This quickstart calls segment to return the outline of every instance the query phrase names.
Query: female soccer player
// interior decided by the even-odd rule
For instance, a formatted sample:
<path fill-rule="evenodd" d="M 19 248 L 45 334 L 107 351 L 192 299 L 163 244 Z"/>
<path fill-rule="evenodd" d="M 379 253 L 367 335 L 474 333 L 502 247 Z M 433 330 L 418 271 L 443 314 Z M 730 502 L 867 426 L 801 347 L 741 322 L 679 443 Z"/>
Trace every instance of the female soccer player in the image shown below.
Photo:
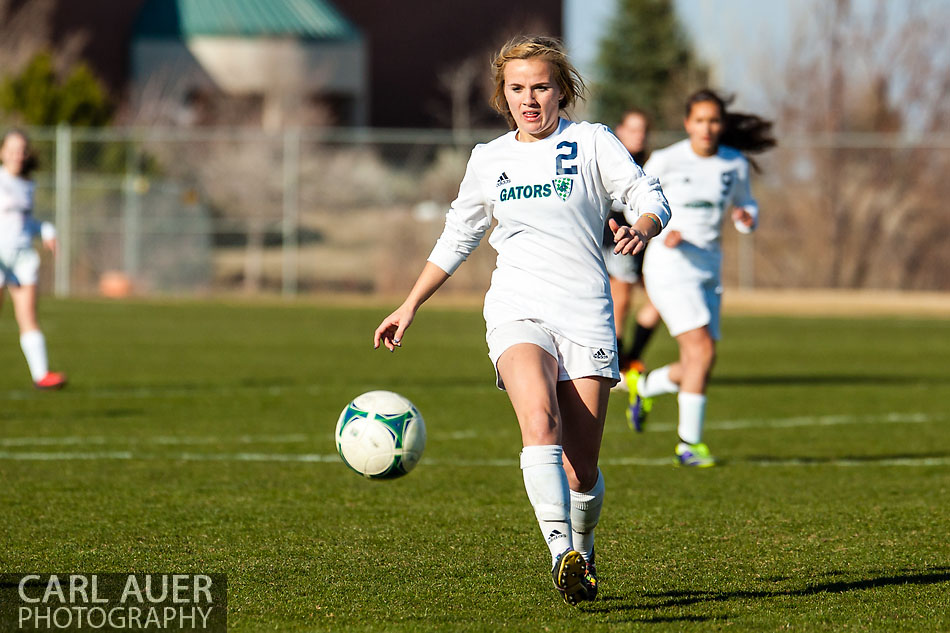
<path fill-rule="evenodd" d="M 15 316 L 20 332 L 20 341 L 35 387 L 42 389 L 60 389 L 66 384 L 66 375 L 49 371 L 45 339 L 38 325 L 36 313 L 37 294 L 36 287 L 40 259 L 31 242 L 39 234 L 44 245 L 55 254 L 56 248 L 56 231 L 51 223 L 38 221 L 32 216 L 34 189 L 34 183 L 28 179 L 36 164 L 26 136 L 22 131 L 14 130 L 7 133 L 0 143 L 0 301 L 2 301 L 2 288 L 7 286 L 14 305 Z"/>
<path fill-rule="evenodd" d="M 614 319 L 617 331 L 617 347 L 621 378 L 615 389 L 627 390 L 625 375 L 632 368 L 638 372 L 644 370 L 640 360 L 645 347 L 660 319 L 658 312 L 648 299 L 637 313 L 632 346 L 628 346 L 624 340 L 625 325 L 632 303 L 631 299 L 635 286 L 642 281 L 643 251 L 632 257 L 614 253 L 614 234 L 609 225 L 605 223 L 602 250 L 609 276 L 614 312 Z M 636 108 L 626 110 L 613 131 L 638 165 L 644 165 L 649 156 L 648 139 L 650 124 L 646 112 Z M 612 211 L 607 218 L 613 218 L 620 225 L 626 224 L 621 204 L 617 211 Z"/>
<path fill-rule="evenodd" d="M 609 284 L 599 244 L 612 199 L 625 203 L 632 227 L 620 227 L 613 221 L 615 251 L 635 255 L 669 221 L 669 208 L 656 179 L 647 177 L 607 127 L 561 118 L 560 111 L 573 105 L 583 89 L 582 80 L 555 39 L 538 37 L 515 39 L 504 46 L 493 63 L 494 94 L 491 105 L 506 118 L 512 131 L 473 149 L 458 196 L 447 213 L 445 227 L 407 299 L 375 330 L 374 343 L 395 351 L 419 308 L 448 278 L 480 242 L 494 218 L 498 223 L 488 241 L 499 254 L 484 305 L 489 355 L 496 369 L 496 386 L 507 391 L 521 429 L 523 448 L 520 459 L 526 490 L 551 555 L 553 583 L 570 605 L 596 596 L 594 529 L 600 517 L 604 488 L 598 460 L 609 389 L 619 378 Z"/>
<path fill-rule="evenodd" d="M 702 441 L 707 381 L 714 362 L 719 331 L 721 287 L 721 229 L 724 216 L 729 209 L 736 229 L 743 233 L 751 232 L 757 225 L 758 207 L 750 192 L 749 175 L 750 161 L 742 154 L 765 151 L 776 144 L 770 133 L 771 123 L 753 115 L 728 113 L 725 100 L 715 92 L 704 88 L 687 99 L 685 126 L 689 138 L 654 153 L 644 168 L 647 173 L 659 179 L 675 213 L 661 240 L 654 241 L 646 252 L 644 264 L 644 279 L 647 292 L 679 346 L 679 361 L 639 376 L 631 388 L 630 419 L 639 431 L 656 395 L 678 392 L 679 419 L 678 428 L 679 442 L 675 449 L 676 459 L 680 465 L 706 467 L 714 465 L 715 461 Z"/>

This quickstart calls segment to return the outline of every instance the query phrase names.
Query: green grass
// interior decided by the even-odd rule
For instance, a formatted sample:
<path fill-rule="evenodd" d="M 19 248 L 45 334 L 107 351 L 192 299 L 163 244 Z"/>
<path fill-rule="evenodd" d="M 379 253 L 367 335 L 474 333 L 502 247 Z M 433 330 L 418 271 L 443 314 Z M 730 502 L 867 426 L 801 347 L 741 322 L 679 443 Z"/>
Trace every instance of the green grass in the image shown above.
<path fill-rule="evenodd" d="M 625 428 L 622 396 L 613 395 L 602 456 L 608 496 L 597 538 L 602 600 L 577 610 L 564 605 L 551 587 L 546 550 L 525 495 L 517 462 L 519 435 L 507 398 L 495 389 L 479 311 L 422 310 L 398 354 L 371 350 L 371 333 L 386 310 L 230 303 L 117 303 L 45 300 L 41 314 L 55 367 L 68 371 L 72 383 L 61 393 L 32 391 L 7 302 L 0 324 L 0 572 L 226 572 L 231 630 L 396 631 L 772 631 L 950 631 L 950 413 L 950 322 L 906 319 L 725 318 L 719 364 L 710 390 L 706 439 L 724 466 L 699 472 L 671 468 L 676 399 L 658 399 L 646 433 L 636 436 Z M 362 480 L 335 459 L 296 462 L 297 456 L 333 456 L 333 425 L 349 398 L 376 387 L 399 391 L 414 401 L 426 418 L 430 441 L 417 471 L 394 483 Z M 672 359 L 675 347 L 661 332 L 646 359 L 654 366 Z"/>

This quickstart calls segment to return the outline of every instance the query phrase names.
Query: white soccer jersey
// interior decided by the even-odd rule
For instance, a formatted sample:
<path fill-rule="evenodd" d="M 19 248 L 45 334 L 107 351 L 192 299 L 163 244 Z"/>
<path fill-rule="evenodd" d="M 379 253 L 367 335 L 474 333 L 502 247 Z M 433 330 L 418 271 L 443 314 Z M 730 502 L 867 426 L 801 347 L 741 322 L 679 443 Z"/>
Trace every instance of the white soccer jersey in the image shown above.
<path fill-rule="evenodd" d="M 644 213 L 654 213 L 665 226 L 670 220 L 669 206 L 656 178 L 647 177 L 616 137 L 603 125 L 561 120 L 555 133 L 537 142 L 518 142 L 514 131 L 473 149 L 458 196 L 447 214 L 445 227 L 428 260 L 451 274 L 477 246 L 495 218 L 498 222 L 488 241 L 498 254 L 484 309 L 488 332 L 504 322 L 535 318 L 573 342 L 590 347 L 614 347 L 616 343 L 608 279 L 601 250 L 604 223 L 613 199 L 621 202 L 631 223 Z"/>
<path fill-rule="evenodd" d="M 644 276 L 649 290 L 651 279 L 654 285 L 691 279 L 710 279 L 718 281 L 721 268 L 721 236 L 724 216 L 734 207 L 743 207 L 758 222 L 758 207 L 750 192 L 748 160 L 737 150 L 721 145 L 716 155 L 706 157 L 700 156 L 693 151 L 687 139 L 653 153 L 644 168 L 647 173 L 658 178 L 673 210 L 673 218 L 662 234 L 651 241 L 644 258 Z M 672 230 L 680 231 L 683 240 L 676 248 L 668 248 L 664 242 L 665 235 Z M 744 233 L 750 232 L 756 225 L 750 228 L 736 222 L 736 229 Z"/>
<path fill-rule="evenodd" d="M 722 145 L 714 156 L 699 156 L 690 146 L 688 138 L 668 147 L 655 151 L 643 168 L 647 173 L 658 178 L 674 212 L 667 230 L 681 232 L 685 241 L 702 249 L 713 250 L 720 248 L 723 216 L 734 207 L 744 207 L 754 218 L 758 217 L 759 209 L 749 189 L 749 161 L 737 150 Z M 751 230 L 737 222 L 735 227 L 744 233 Z"/>
<path fill-rule="evenodd" d="M 35 187 L 34 182 L 12 175 L 0 166 L 0 252 L 9 253 L 18 249 L 31 248 L 34 237 L 41 234 L 44 240 L 55 237 L 55 230 L 50 223 L 37 221 L 32 215 Z"/>
<path fill-rule="evenodd" d="M 684 241 L 706 250 L 720 249 L 723 216 L 734 207 L 743 207 L 756 219 L 758 215 L 758 207 L 750 192 L 749 162 L 739 151 L 722 145 L 715 156 L 704 157 L 694 153 L 687 139 L 653 153 L 644 167 L 645 172 L 659 179 L 673 212 L 673 217 L 667 229 L 681 232 Z M 737 222 L 735 227 L 742 232 L 749 232 L 749 228 Z"/>

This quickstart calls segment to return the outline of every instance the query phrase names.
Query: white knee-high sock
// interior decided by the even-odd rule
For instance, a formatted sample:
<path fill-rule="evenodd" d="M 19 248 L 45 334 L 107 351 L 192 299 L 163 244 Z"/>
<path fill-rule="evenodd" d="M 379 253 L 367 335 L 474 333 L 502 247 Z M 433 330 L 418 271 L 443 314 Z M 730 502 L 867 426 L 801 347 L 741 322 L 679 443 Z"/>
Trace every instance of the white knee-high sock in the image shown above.
<path fill-rule="evenodd" d="M 637 393 L 643 397 L 653 397 L 664 394 L 671 393 L 675 393 L 679 391 L 679 385 L 669 378 L 670 365 L 666 365 L 641 376 L 637 383 Z"/>
<path fill-rule="evenodd" d="M 599 521 L 605 490 L 604 478 L 598 468 L 598 477 L 594 486 L 588 492 L 578 492 L 571 490 L 571 515 L 573 548 L 582 554 L 587 561 L 592 561 L 594 550 L 594 529 Z"/>
<path fill-rule="evenodd" d="M 562 459 L 562 447 L 558 445 L 525 446 L 521 453 L 521 466 L 527 494 L 532 505 L 541 530 L 551 552 L 552 561 L 563 551 L 571 548 L 571 504 L 570 491 Z"/>
<path fill-rule="evenodd" d="M 33 330 L 22 334 L 20 337 L 20 344 L 28 365 L 32 378 L 34 382 L 38 381 L 48 374 L 48 362 L 45 338 L 40 330 Z"/>
<path fill-rule="evenodd" d="M 681 392 L 677 396 L 679 412 L 678 435 L 682 441 L 691 444 L 701 443 L 704 420 L 706 400 L 706 396 L 702 394 Z"/>

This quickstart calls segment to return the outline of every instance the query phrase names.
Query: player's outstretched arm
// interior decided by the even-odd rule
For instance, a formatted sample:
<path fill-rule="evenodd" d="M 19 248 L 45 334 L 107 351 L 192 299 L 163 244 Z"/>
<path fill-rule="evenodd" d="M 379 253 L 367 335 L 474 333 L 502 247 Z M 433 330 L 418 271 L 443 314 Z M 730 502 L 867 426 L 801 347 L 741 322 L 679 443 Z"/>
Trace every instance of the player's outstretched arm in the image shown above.
<path fill-rule="evenodd" d="M 661 226 L 658 219 L 650 214 L 645 214 L 636 221 L 633 226 L 621 226 L 612 218 L 608 220 L 609 229 L 614 233 L 615 248 L 614 254 L 634 255 L 642 251 L 650 239 L 659 233 Z"/>
<path fill-rule="evenodd" d="M 415 314 L 421 305 L 449 278 L 449 274 L 431 262 L 427 262 L 415 283 L 406 300 L 392 313 L 384 319 L 376 330 L 374 336 L 374 349 L 378 349 L 381 343 L 392 352 L 400 346 L 405 332 L 414 319 Z"/>

